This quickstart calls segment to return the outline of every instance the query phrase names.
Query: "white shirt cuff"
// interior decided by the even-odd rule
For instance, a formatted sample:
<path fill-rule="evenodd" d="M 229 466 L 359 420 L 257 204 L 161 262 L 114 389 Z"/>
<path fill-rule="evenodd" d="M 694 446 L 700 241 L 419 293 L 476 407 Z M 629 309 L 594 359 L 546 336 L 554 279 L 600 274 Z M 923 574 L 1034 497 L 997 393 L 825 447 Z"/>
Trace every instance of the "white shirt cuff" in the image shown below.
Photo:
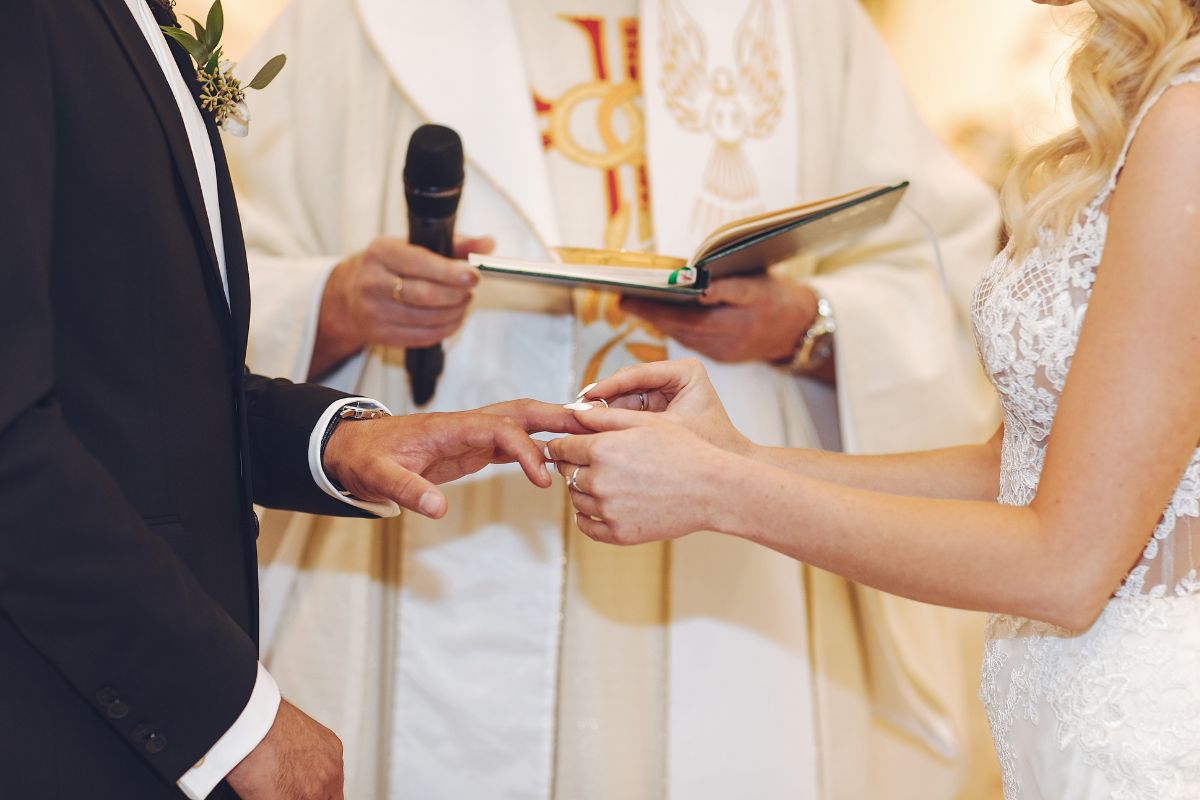
<path fill-rule="evenodd" d="M 246 706 L 235 722 L 202 758 L 176 782 L 178 787 L 190 800 L 204 800 L 223 779 L 263 741 L 274 722 L 282 699 L 276 682 L 260 662 L 254 687 Z"/>
<path fill-rule="evenodd" d="M 310 470 L 316 484 L 327 494 L 347 504 L 369 512 L 379 517 L 394 517 L 400 515 L 401 509 L 394 501 L 374 502 L 360 500 L 338 490 L 332 483 L 324 471 L 321 454 L 321 441 L 328 426 L 334 415 L 344 406 L 350 404 L 358 404 L 380 409 L 389 414 L 391 413 L 385 406 L 369 398 L 358 397 L 342 399 L 330 405 L 320 417 L 310 436 L 309 455 Z"/>

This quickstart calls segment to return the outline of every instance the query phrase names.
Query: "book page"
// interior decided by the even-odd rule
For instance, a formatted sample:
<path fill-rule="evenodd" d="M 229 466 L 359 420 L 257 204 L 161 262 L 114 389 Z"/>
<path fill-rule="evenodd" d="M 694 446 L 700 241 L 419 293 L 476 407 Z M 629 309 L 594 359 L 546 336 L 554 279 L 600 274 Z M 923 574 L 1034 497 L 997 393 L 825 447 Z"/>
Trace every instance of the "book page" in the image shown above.
<path fill-rule="evenodd" d="M 689 262 L 694 265 L 712 253 L 768 230 L 785 225 L 866 196 L 883 188 L 882 186 L 872 186 L 830 198 L 776 210 L 732 221 L 718 228 L 709 234 L 699 246 Z"/>
<path fill-rule="evenodd" d="M 627 264 L 615 263 L 611 265 L 542 262 L 511 258 L 504 258 L 473 253 L 468 256 L 468 262 L 486 272 L 588 282 L 616 286 L 668 288 L 691 286 L 696 282 L 697 271 L 678 259 L 669 259 L 675 263 L 675 268 L 631 266 Z M 625 256 L 642 254 L 624 254 Z"/>

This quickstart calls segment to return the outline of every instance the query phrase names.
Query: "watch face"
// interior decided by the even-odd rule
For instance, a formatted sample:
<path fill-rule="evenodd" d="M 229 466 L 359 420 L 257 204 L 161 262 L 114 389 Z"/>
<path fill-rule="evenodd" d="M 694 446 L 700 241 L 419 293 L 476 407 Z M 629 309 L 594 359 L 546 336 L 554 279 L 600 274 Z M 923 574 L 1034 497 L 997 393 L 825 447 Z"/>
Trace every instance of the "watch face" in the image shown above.
<path fill-rule="evenodd" d="M 374 407 L 369 407 L 357 405 L 348 405 L 341 408 L 338 414 L 338 418 L 345 419 L 363 420 L 370 419 L 377 419 L 389 415 L 383 409 Z"/>

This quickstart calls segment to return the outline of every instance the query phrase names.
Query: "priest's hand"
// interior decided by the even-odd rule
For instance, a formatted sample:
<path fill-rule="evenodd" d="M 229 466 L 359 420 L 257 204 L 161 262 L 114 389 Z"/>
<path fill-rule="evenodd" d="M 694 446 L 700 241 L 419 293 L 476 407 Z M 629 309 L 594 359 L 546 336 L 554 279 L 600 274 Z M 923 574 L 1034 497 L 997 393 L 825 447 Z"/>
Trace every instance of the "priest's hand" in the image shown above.
<path fill-rule="evenodd" d="M 681 425 L 708 442 L 724 450 L 745 455 L 752 451 L 753 444 L 735 428 L 714 388 L 702 363 L 695 359 L 635 364 L 619 370 L 611 376 L 589 387 L 580 398 L 597 411 L 600 398 L 613 409 L 658 413 L 664 419 Z M 593 426 L 610 415 L 595 415 L 589 410 L 579 410 L 576 416 L 585 427 L 596 430 Z"/>
<path fill-rule="evenodd" d="M 357 498 L 369 501 L 390 501 L 431 518 L 440 518 L 447 510 L 446 497 L 436 486 L 476 472 L 489 464 L 518 462 L 531 482 L 546 489 L 551 483 L 542 444 L 531 439 L 530 432 L 579 433 L 587 432 L 570 411 L 560 406 L 525 399 L 488 406 L 471 412 L 418 414 L 339 424 L 326 445 L 324 460 L 325 474 Z"/>
<path fill-rule="evenodd" d="M 426 347 L 440 343 L 460 329 L 479 278 L 478 273 L 462 260 L 470 252 L 490 252 L 495 243 L 489 238 L 455 238 L 454 259 L 448 259 L 396 237 L 380 236 L 363 251 L 347 258 L 333 269 L 326 284 L 320 306 L 317 334 L 308 378 L 316 379 L 364 348 L 375 345 L 402 348 Z"/>
<path fill-rule="evenodd" d="M 798 344 L 817 316 L 817 299 L 811 289 L 792 280 L 766 274 L 758 276 L 725 278 L 715 281 L 701 298 L 701 306 L 686 306 L 628 297 L 622 300 L 622 308 L 644 319 L 666 335 L 688 348 L 721 363 L 776 362 L 791 360 Z"/>

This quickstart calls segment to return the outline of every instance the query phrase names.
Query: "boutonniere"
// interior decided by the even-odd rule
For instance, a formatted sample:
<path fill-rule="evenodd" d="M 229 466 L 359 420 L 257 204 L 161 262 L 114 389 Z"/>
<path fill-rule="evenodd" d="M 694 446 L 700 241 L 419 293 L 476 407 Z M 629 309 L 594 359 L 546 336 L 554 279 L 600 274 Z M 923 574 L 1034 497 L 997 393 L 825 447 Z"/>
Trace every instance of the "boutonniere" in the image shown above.
<path fill-rule="evenodd" d="M 266 88 L 282 70 L 286 62 L 286 55 L 280 54 L 270 59 L 248 83 L 244 84 L 234 76 L 235 63 L 222 58 L 221 38 L 223 34 L 224 18 L 221 0 L 214 0 L 204 24 L 189 16 L 195 30 L 195 36 L 176 26 L 161 26 L 163 33 L 184 47 L 196 64 L 196 77 L 200 87 L 199 103 L 202 109 L 213 114 L 217 125 L 232 136 L 243 137 L 248 133 L 250 114 L 245 98 L 245 89 L 260 90 Z"/>

